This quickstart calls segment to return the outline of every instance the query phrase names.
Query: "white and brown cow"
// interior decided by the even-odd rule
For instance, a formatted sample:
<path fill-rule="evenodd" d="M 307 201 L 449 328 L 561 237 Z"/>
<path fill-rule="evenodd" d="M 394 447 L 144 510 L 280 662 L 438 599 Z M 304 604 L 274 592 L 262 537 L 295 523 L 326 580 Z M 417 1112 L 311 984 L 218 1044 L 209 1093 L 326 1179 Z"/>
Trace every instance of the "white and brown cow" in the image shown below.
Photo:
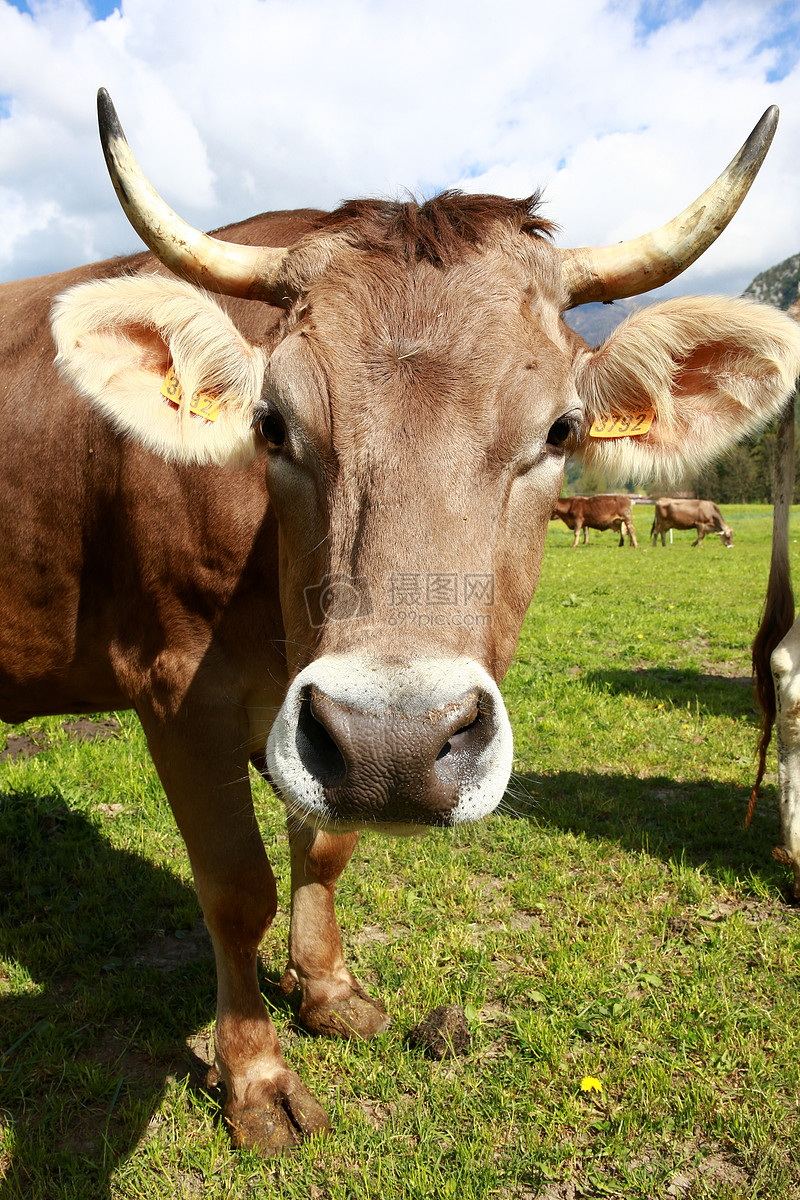
<path fill-rule="evenodd" d="M 753 647 L 753 663 L 757 693 L 764 715 L 764 724 L 759 746 L 759 762 L 756 782 L 751 795 L 749 822 L 766 766 L 766 756 L 774 726 L 777 740 L 779 801 L 782 842 L 773 852 L 774 858 L 792 868 L 794 897 L 800 901 L 800 619 L 796 620 L 789 561 L 789 512 L 793 497 L 795 477 L 794 445 L 795 437 L 795 406 L 793 398 L 786 405 L 778 424 L 772 550 L 765 609 Z M 800 324 L 800 298 L 789 310 L 789 314 Z"/>
<path fill-rule="evenodd" d="M 701 545 L 706 533 L 717 533 L 726 548 L 733 548 L 733 539 L 732 530 L 724 520 L 717 505 L 712 501 L 687 498 L 661 498 L 656 501 L 653 521 L 650 533 L 655 547 L 659 534 L 664 547 L 666 532 L 671 529 L 683 530 L 696 529 L 697 535 L 691 546 Z"/>
<path fill-rule="evenodd" d="M 681 298 L 641 310 L 593 351 L 561 321 L 570 305 L 640 293 L 669 280 L 702 253 L 734 213 L 764 157 L 777 117 L 770 109 L 725 173 L 695 204 L 657 232 L 606 248 L 555 249 L 535 202 L 447 193 L 424 204 L 357 201 L 336 211 L 266 214 L 225 230 L 224 241 L 194 231 L 166 207 L 140 173 L 105 94 L 99 110 L 106 157 L 123 207 L 153 253 L 0 288 L 3 428 L 0 480 L 0 713 L 10 722 L 49 712 L 135 707 L 187 848 L 218 967 L 216 1058 L 227 1092 L 225 1115 L 236 1143 L 272 1152 L 328 1125 L 326 1115 L 284 1060 L 259 990 L 256 951 L 276 909 L 276 890 L 251 805 L 248 762 L 266 771 L 287 809 L 292 855 L 292 909 L 286 987 L 301 989 L 300 1020 L 319 1034 L 371 1036 L 389 1020 L 345 965 L 333 894 L 362 829 L 400 832 L 472 821 L 494 810 L 503 795 L 512 763 L 512 735 L 499 689 L 539 576 L 547 525 L 562 485 L 565 455 L 575 451 L 589 467 L 627 477 L 704 462 L 758 428 L 781 407 L 800 365 L 800 329 L 784 315 L 744 300 Z M 641 437 L 589 437 L 594 418 L 644 411 L 653 419 Z M 60 377 L 55 372 L 48 326 L 52 302 Z"/>
<path fill-rule="evenodd" d="M 619 547 L 624 546 L 626 534 L 632 547 L 638 547 L 632 517 L 632 502 L 629 495 L 610 493 L 587 496 L 559 497 L 550 520 L 561 519 L 575 534 L 572 548 L 577 547 L 582 529 L 584 545 L 588 540 L 588 528 L 604 531 L 613 529 L 619 533 Z"/>

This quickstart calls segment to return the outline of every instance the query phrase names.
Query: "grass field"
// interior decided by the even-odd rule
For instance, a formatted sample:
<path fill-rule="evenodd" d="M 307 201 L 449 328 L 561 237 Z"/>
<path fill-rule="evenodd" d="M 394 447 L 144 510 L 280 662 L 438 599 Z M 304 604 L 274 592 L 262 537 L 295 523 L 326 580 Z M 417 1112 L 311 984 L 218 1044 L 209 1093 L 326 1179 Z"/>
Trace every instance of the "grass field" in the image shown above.
<path fill-rule="evenodd" d="M 308 1200 L 626 1197 L 791 1200 L 800 1196 L 800 912 L 786 901 L 787 871 L 770 858 L 778 836 L 774 764 L 750 830 L 743 830 L 758 728 L 749 681 L 749 649 L 766 585 L 771 520 L 767 507 L 725 508 L 736 544 L 729 552 L 710 536 L 698 551 L 683 533 L 664 549 L 648 546 L 652 508 L 635 508 L 640 550 L 617 549 L 615 535 L 591 533 L 589 546 L 571 550 L 572 535 L 560 522 L 551 525 L 541 582 L 504 689 L 516 736 L 515 776 L 501 813 L 474 827 L 411 841 L 365 838 L 339 888 L 339 913 L 349 960 L 361 978 L 391 1009 L 395 1024 L 377 1043 L 352 1045 L 315 1040 L 294 1028 L 292 1006 L 279 991 L 288 921 L 288 857 L 279 806 L 258 782 L 261 828 L 280 882 L 281 911 L 263 946 L 263 990 L 288 1057 L 335 1120 L 333 1135 L 272 1163 L 231 1150 L 219 1117 L 219 1097 L 202 1089 L 216 997 L 212 963 L 183 849 L 132 715 L 98 717 L 96 726 L 49 718 L 0 733 L 10 752 L 0 771 L 0 1198 L 283 1197 Z M 434 1005 L 464 1004 L 472 1033 L 469 1054 L 437 1064 L 407 1045 L 406 1034 Z M 800 511 L 792 517 L 792 557 L 800 557 Z M 587 1076 L 602 1090 L 581 1090 Z"/>

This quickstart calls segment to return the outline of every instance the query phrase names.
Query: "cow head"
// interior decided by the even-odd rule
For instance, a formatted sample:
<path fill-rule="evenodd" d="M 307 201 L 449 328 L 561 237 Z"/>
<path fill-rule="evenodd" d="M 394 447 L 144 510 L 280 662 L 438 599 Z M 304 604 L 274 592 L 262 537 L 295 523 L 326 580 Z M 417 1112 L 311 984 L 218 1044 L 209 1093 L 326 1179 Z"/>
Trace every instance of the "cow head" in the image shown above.
<path fill-rule="evenodd" d="M 550 517 L 551 521 L 563 518 L 569 514 L 571 506 L 568 498 L 558 497 Z"/>
<path fill-rule="evenodd" d="M 499 689 L 539 576 L 547 523 L 557 503 L 567 453 L 578 453 L 609 475 L 663 473 L 702 463 L 763 424 L 784 399 L 800 366 L 800 332 L 780 313 L 744 301 L 678 300 L 640 311 L 593 352 L 560 319 L 565 309 L 584 300 L 629 295 L 656 285 L 693 261 L 732 214 L 707 218 L 708 192 L 696 220 L 706 232 L 686 235 L 687 215 L 625 247 L 559 252 L 532 202 L 446 194 L 424 205 L 351 202 L 290 248 L 232 246 L 193 231 L 169 211 L 139 174 L 107 98 L 100 107 L 106 154 L 121 199 L 135 225 L 167 266 L 207 288 L 282 305 L 287 313 L 266 345 L 250 345 L 205 290 L 160 276 L 144 275 L 83 285 L 58 300 L 53 325 L 62 370 L 119 426 L 160 453 L 181 461 L 231 463 L 260 456 L 280 528 L 280 586 L 290 672 L 289 688 L 268 740 L 270 776 L 296 818 L 342 829 L 378 822 L 385 828 L 455 824 L 485 815 L 500 802 L 512 766 L 512 737 Z M 592 438 L 588 430 L 601 416 L 650 411 L 648 432 L 636 437 Z M 164 400 L 162 384 L 171 364 L 186 397 L 210 396 L 217 413 L 211 421 Z M 763 121 L 737 158 L 740 200 L 768 141 Z M 721 178 L 728 197 L 732 167 Z"/>
<path fill-rule="evenodd" d="M 723 544 L 726 548 L 733 548 L 733 530 L 725 523 L 723 523 L 723 528 L 717 532 L 720 537 Z"/>

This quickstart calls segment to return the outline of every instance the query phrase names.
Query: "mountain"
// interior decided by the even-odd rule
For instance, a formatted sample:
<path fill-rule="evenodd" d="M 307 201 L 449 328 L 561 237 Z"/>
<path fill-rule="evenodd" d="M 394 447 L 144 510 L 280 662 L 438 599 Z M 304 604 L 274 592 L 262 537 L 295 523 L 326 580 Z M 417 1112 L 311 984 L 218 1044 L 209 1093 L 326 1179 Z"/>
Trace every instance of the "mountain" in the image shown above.
<path fill-rule="evenodd" d="M 625 318 L 638 309 L 654 302 L 645 295 L 615 301 L 609 304 L 592 303 L 581 306 L 564 314 L 565 322 L 592 347 L 599 345 Z M 800 252 L 757 275 L 744 291 L 744 295 L 785 310 L 797 299 L 800 282 Z"/>
<path fill-rule="evenodd" d="M 564 321 L 587 342 L 590 347 L 595 347 L 605 340 L 626 317 L 638 309 L 652 302 L 645 297 L 631 297 L 608 303 L 588 303 L 564 313 Z"/>
<path fill-rule="evenodd" d="M 800 252 L 757 275 L 742 294 L 761 302 L 771 304 L 785 311 L 798 298 L 798 286 L 800 282 Z"/>

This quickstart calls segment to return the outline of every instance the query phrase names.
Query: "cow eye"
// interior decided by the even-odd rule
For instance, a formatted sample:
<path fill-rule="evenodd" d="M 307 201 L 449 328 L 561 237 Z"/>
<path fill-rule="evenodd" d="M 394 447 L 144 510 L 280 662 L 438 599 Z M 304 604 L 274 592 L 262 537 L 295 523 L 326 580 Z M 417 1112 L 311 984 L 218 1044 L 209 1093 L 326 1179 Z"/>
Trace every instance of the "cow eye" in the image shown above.
<path fill-rule="evenodd" d="M 548 446 L 554 449 L 563 449 L 571 437 L 577 438 L 580 427 L 580 420 L 574 416 L 563 416 L 553 423 L 548 432 L 546 441 Z"/>
<path fill-rule="evenodd" d="M 280 448 L 286 441 L 286 428 L 280 412 L 274 404 L 270 403 L 265 410 L 260 411 L 255 418 L 254 425 L 267 443 L 272 448 Z"/>

